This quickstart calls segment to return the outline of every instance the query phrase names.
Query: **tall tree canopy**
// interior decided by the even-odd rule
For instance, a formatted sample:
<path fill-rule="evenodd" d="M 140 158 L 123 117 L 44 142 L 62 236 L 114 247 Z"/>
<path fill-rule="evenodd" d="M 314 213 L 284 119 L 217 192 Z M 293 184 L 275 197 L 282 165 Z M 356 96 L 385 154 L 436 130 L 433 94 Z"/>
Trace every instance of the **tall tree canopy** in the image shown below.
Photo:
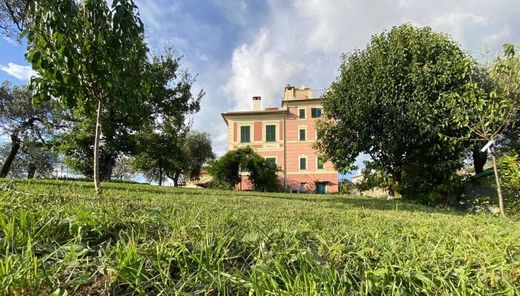
<path fill-rule="evenodd" d="M 459 128 L 439 124 L 450 117 L 441 95 L 448 91 L 459 93 L 467 80 L 464 69 L 465 56 L 459 45 L 445 35 L 434 32 L 429 27 L 419 28 L 406 24 L 372 37 L 366 49 L 344 55 L 339 77 L 332 84 L 323 97 L 324 119 L 319 126 L 320 139 L 317 145 L 325 156 L 331 159 L 339 170 L 348 171 L 359 154 L 364 153 L 370 155 L 373 162 L 372 167 L 391 177 L 393 184 L 391 188 L 404 193 L 412 191 L 425 191 L 452 178 L 454 173 L 462 164 L 464 148 L 460 143 L 450 143 L 439 138 L 440 125 L 444 134 L 457 135 L 461 133 Z"/>
<path fill-rule="evenodd" d="M 143 127 L 137 135 L 139 140 L 135 160 L 135 167 L 145 173 L 149 179 L 158 181 L 160 186 L 166 177 L 171 178 L 177 186 L 179 177 L 182 173 L 187 172 L 196 159 L 190 157 L 186 148 L 186 137 L 190 129 L 189 115 L 199 111 L 200 107 L 200 101 L 204 95 L 203 90 L 196 94 L 191 91 L 194 79 L 188 72 L 180 69 L 180 59 L 174 57 L 172 51 L 168 50 L 165 54 L 156 56 L 148 66 L 147 72 L 150 76 L 151 86 L 149 95 L 146 105 L 146 120 Z"/>
<path fill-rule="evenodd" d="M 93 142 L 93 173 L 96 192 L 101 193 L 99 179 L 99 148 L 101 140 L 103 118 L 108 106 L 115 105 L 117 110 L 126 114 L 133 114 L 142 106 L 143 92 L 146 88 L 146 75 L 147 47 L 144 42 L 144 29 L 137 12 L 137 8 L 132 0 L 113 0 L 110 8 L 105 1 L 87 0 L 79 2 L 72 0 L 42 0 L 32 7 L 31 24 L 26 31 L 29 44 L 27 58 L 39 75 L 32 80 L 32 84 L 39 100 L 47 101 L 53 98 L 57 98 L 74 113 L 80 111 L 93 122 L 94 137 Z"/>

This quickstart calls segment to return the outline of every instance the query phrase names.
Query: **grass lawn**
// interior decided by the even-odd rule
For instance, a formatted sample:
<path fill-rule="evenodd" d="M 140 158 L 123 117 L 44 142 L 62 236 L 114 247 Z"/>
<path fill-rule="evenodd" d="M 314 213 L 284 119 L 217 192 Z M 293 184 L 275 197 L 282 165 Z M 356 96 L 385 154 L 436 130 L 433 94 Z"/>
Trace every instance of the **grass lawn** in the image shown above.
<path fill-rule="evenodd" d="M 66 291 L 71 295 L 156 295 L 193 294 L 256 295 L 417 295 L 520 295 L 520 222 L 482 215 L 473 215 L 433 209 L 401 202 L 340 195 L 308 195 L 180 189 L 130 184 L 104 184 L 105 198 L 95 198 L 92 184 L 83 182 L 2 180 L 0 184 L 0 295 L 62 295 Z"/>

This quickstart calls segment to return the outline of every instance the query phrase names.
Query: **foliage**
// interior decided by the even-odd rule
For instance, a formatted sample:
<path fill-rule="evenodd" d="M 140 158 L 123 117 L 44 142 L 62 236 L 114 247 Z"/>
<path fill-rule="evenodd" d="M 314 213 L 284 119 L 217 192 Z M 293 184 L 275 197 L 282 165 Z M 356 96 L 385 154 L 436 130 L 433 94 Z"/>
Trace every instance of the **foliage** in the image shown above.
<path fill-rule="evenodd" d="M 503 137 L 504 131 L 513 126 L 516 114 L 520 111 L 520 56 L 516 54 L 514 45 L 505 44 L 503 56 L 499 56 L 487 71 L 490 77 L 490 86 L 483 85 L 480 81 L 472 79 L 466 83 L 462 93 L 456 93 L 450 92 L 446 94 L 447 105 L 451 115 L 451 120 L 448 124 L 465 128 L 467 133 L 458 137 L 482 142 L 497 141 Z M 503 196 L 501 191 L 500 178 L 496 162 L 495 146 L 490 146 L 492 156 L 500 211 L 503 216 L 505 215 Z M 472 61 L 468 60 L 466 64 L 466 76 L 473 78 L 474 69 Z"/>
<path fill-rule="evenodd" d="M 483 85 L 480 81 L 473 79 L 464 85 L 464 91 L 460 93 L 447 92 L 445 97 L 448 103 L 449 110 L 452 117 L 451 123 L 468 128 L 465 137 L 480 141 L 498 140 L 506 128 L 508 128 L 514 120 L 517 111 L 520 105 L 520 57 L 516 55 L 514 48 L 506 45 L 504 56 L 499 56 L 488 71 L 492 85 L 490 86 Z M 476 70 L 471 59 L 466 62 L 466 72 L 469 77 L 473 78 L 473 72 Z"/>
<path fill-rule="evenodd" d="M 518 154 L 512 154 L 504 155 L 499 158 L 499 164 L 501 180 L 505 189 L 507 205 L 507 210 L 509 214 L 515 215 L 520 217 L 520 159 Z"/>
<path fill-rule="evenodd" d="M 215 158 L 215 155 L 212 150 L 211 141 L 209 133 L 192 131 L 193 132 L 188 133 L 184 141 L 183 150 L 187 157 L 187 168 L 182 172 L 192 180 L 198 179 L 201 173 L 202 166 L 210 160 Z"/>
<path fill-rule="evenodd" d="M 134 161 L 131 157 L 125 156 L 124 155 L 117 158 L 114 167 L 113 171 L 113 175 L 115 179 L 120 181 L 125 180 L 132 178 L 135 174 L 136 173 L 133 167 L 133 161 Z"/>
<path fill-rule="evenodd" d="M 514 295 L 520 294 L 520 224 L 516 221 L 483 215 L 467 215 L 389 200 L 345 196 L 301 195 L 292 194 L 188 189 L 127 184 L 104 184 L 106 199 L 95 198 L 91 183 L 54 181 L 16 181 L 1 182 L 0 201 L 0 294 L 15 295 L 25 294 L 46 295 L 58 289 L 71 295 L 180 295 L 184 294 L 253 295 Z"/>
<path fill-rule="evenodd" d="M 29 45 L 26 56 L 39 75 L 31 80 L 38 101 L 48 101 L 55 97 L 74 114 L 82 113 L 81 119 L 88 118 L 94 123 L 92 131 L 95 136 L 93 142 L 93 172 L 96 191 L 101 192 L 99 181 L 99 148 L 103 118 L 111 117 L 102 115 L 113 109 L 129 116 L 140 113 L 144 94 L 147 88 L 146 74 L 147 48 L 144 42 L 144 29 L 137 13 L 137 8 L 132 0 L 116 0 L 111 2 L 111 7 L 104 1 L 88 0 L 80 2 L 69 0 L 58 1 L 42 0 L 32 7 L 31 24 L 26 31 Z"/>
<path fill-rule="evenodd" d="M 186 156 L 181 148 L 184 142 L 185 136 L 189 129 L 185 126 L 177 126 L 169 120 L 166 120 L 154 126 L 148 126 L 142 129 L 140 133 L 139 147 L 139 152 L 136 156 L 134 162 L 134 167 L 145 175 L 148 180 L 152 181 L 156 181 L 161 185 L 168 177 L 174 181 L 176 186 L 181 171 L 183 170 L 188 162 Z"/>
<path fill-rule="evenodd" d="M 361 153 L 369 154 L 373 162 L 373 168 L 385 176 L 391 176 L 393 185 L 389 187 L 402 192 L 404 197 L 414 198 L 417 193 L 426 192 L 437 185 L 452 180 L 458 168 L 462 166 L 464 155 L 468 148 L 464 143 L 445 141 L 439 137 L 439 132 L 455 135 L 462 133 L 463 129 L 440 124 L 448 120 L 449 114 L 444 105 L 443 94 L 448 91 L 458 93 L 466 81 L 464 64 L 465 56 L 459 45 L 443 34 L 435 33 L 429 27 L 419 28 L 406 24 L 373 37 L 366 49 L 344 55 L 339 77 L 332 84 L 323 96 L 324 120 L 318 126 L 320 137 L 317 146 L 324 155 L 331 160 L 340 171 L 349 171 L 357 156 Z M 417 188 L 415 180 L 425 179 L 423 188 Z"/>
<path fill-rule="evenodd" d="M 137 169 L 142 171 L 151 180 L 157 180 L 161 185 L 166 176 L 172 179 L 177 187 L 179 178 L 182 173 L 189 175 L 193 169 L 194 176 L 198 174 L 196 170 L 200 170 L 199 163 L 205 160 L 209 152 L 211 155 L 211 144 L 208 135 L 189 134 L 190 126 L 187 117 L 199 111 L 201 98 L 205 95 L 202 90 L 197 94 L 192 94 L 192 86 L 195 79 L 186 71 L 180 71 L 180 58 L 173 58 L 173 51 L 168 51 L 163 55 L 155 56 L 149 65 L 147 72 L 150 76 L 151 90 L 147 102 L 147 119 L 145 125 L 138 134 L 138 144 L 135 165 Z M 201 153 L 196 156 L 192 153 Z"/>
<path fill-rule="evenodd" d="M 57 162 L 57 155 L 51 151 L 51 147 L 33 143 L 26 143 L 25 145 L 17 155 L 12 164 L 8 176 L 14 178 L 25 178 L 23 177 L 32 178 L 34 177 L 39 178 L 50 178 L 54 169 L 54 166 Z M 4 162 L 11 150 L 11 144 L 5 144 L 0 147 L 0 161 Z"/>
<path fill-rule="evenodd" d="M 0 131 L 11 140 L 9 153 L 6 154 L 0 174 L 0 177 L 7 177 L 12 163 L 15 160 L 20 149 L 24 149 L 31 145 L 42 144 L 50 140 L 54 128 L 58 125 L 59 109 L 51 102 L 33 105 L 31 94 L 27 87 L 19 87 L 10 85 L 7 81 L 0 86 Z"/>
<path fill-rule="evenodd" d="M 233 189 L 241 180 L 240 172 L 248 172 L 248 178 L 253 184 L 256 191 L 281 191 L 280 183 L 276 174 L 277 169 L 271 165 L 262 157 L 255 152 L 250 146 L 246 147 L 228 151 L 224 156 L 211 163 L 209 171 L 213 178 L 210 186 L 214 188 L 227 189 Z"/>

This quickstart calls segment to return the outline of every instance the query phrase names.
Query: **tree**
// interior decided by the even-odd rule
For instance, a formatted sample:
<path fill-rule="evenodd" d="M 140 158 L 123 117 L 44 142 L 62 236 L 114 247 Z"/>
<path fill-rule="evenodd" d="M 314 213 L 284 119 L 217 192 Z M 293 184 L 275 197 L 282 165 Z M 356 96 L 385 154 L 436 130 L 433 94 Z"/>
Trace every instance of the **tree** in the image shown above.
<path fill-rule="evenodd" d="M 204 142 L 201 148 L 190 144 L 186 145 L 186 136 L 191 128 L 187 117 L 200 109 L 200 101 L 204 95 L 203 90 L 196 94 L 191 93 L 194 79 L 188 72 L 179 70 L 180 64 L 180 58 L 174 58 L 172 50 L 167 50 L 165 54 L 154 57 L 148 68 L 147 72 L 150 76 L 151 85 L 150 92 L 147 102 L 146 119 L 144 126 L 138 134 L 138 139 L 137 153 L 135 159 L 135 167 L 146 174 L 149 179 L 158 181 L 161 186 L 166 176 L 172 179 L 177 187 L 181 173 L 187 171 L 199 156 L 188 156 L 192 148 L 194 153 L 203 152 L 196 149 L 204 149 Z M 201 154 L 202 159 L 206 156 Z"/>
<path fill-rule="evenodd" d="M 139 142 L 139 153 L 135 156 L 134 167 L 143 172 L 147 179 L 155 181 L 161 186 L 168 176 L 172 180 L 177 187 L 179 172 L 186 166 L 187 160 L 182 148 L 184 137 L 187 132 L 187 128 L 177 126 L 168 120 L 162 121 L 162 123 L 144 128 L 140 134 L 142 137 Z"/>
<path fill-rule="evenodd" d="M 435 33 L 429 27 L 418 28 L 405 24 L 373 37 L 366 49 L 344 55 L 339 77 L 332 84 L 323 96 L 324 119 L 318 126 L 320 140 L 317 145 L 324 157 L 331 159 L 337 168 L 342 171 L 349 171 L 356 157 L 361 153 L 367 154 L 373 159 L 372 167 L 392 179 L 391 194 L 395 191 L 411 198 L 422 192 L 426 192 L 453 178 L 457 169 L 462 165 L 464 153 L 467 149 L 463 143 L 443 141 L 438 134 L 440 123 L 447 120 L 449 114 L 442 99 L 442 94 L 448 91 L 459 92 L 466 81 L 463 63 L 465 56 L 459 45 L 443 34 Z M 456 135 L 461 133 L 461 129 L 442 125 L 442 133 Z"/>
<path fill-rule="evenodd" d="M 21 178 L 26 177 L 30 179 L 37 177 L 42 178 L 46 178 L 51 177 L 54 169 L 54 166 L 57 162 L 57 155 L 51 151 L 50 147 L 32 142 L 34 143 L 25 144 L 21 149 L 20 153 L 18 153 L 12 163 L 8 176 L 16 178 Z M 0 147 L 0 159 L 4 162 L 10 153 L 11 148 L 9 144 L 6 144 Z"/>
<path fill-rule="evenodd" d="M 239 172 L 249 172 L 249 179 L 254 185 L 254 189 L 260 191 L 279 191 L 281 188 L 280 183 L 276 174 L 276 167 L 269 163 L 262 157 L 255 152 L 250 146 L 229 151 L 219 159 L 211 163 L 209 171 L 213 178 L 211 186 L 226 189 L 231 189 L 242 180 Z"/>
<path fill-rule="evenodd" d="M 182 173 L 189 177 L 192 180 L 198 179 L 201 173 L 202 166 L 210 160 L 215 158 L 215 155 L 212 150 L 210 135 L 204 132 L 198 132 L 194 131 L 189 133 L 186 137 L 183 149 L 187 157 L 187 167 Z"/>
<path fill-rule="evenodd" d="M 50 139 L 51 133 L 53 128 L 57 123 L 57 112 L 52 113 L 59 108 L 53 108 L 52 102 L 48 102 L 32 106 L 32 96 L 27 87 L 21 87 L 11 86 L 8 82 L 4 82 L 0 87 L 0 130 L 11 139 L 9 151 L 4 160 L 0 173 L 0 178 L 5 178 L 8 174 L 14 160 L 15 160 L 20 149 L 24 149 L 24 146 L 31 145 L 35 143 L 43 143 Z"/>
<path fill-rule="evenodd" d="M 120 180 L 132 178 L 135 174 L 135 170 L 133 168 L 133 160 L 131 157 L 125 156 L 124 155 L 117 158 L 114 166 L 113 175 L 115 178 Z"/>
<path fill-rule="evenodd" d="M 504 55 L 498 57 L 488 70 L 493 84 L 491 91 L 480 83 L 472 79 L 464 85 L 464 92 L 460 93 L 449 92 L 445 95 L 451 112 L 452 124 L 467 128 L 467 133 L 461 136 L 461 139 L 470 139 L 479 142 L 493 142 L 499 140 L 514 121 L 516 115 L 520 109 L 520 58 L 517 54 L 513 45 L 505 44 L 504 49 Z M 491 152 L 501 216 L 505 216 L 504 203 L 500 181 L 499 171 L 497 166 L 495 146 L 491 145 L 488 150 Z M 466 60 L 466 73 L 468 77 L 473 77 L 474 61 Z"/>
<path fill-rule="evenodd" d="M 56 98 L 72 111 L 82 110 L 91 120 L 95 121 L 93 147 L 93 173 L 96 192 L 101 195 L 99 169 L 102 116 L 107 105 L 116 105 L 119 111 L 131 114 L 142 105 L 143 93 L 146 89 L 145 73 L 147 48 L 144 42 L 144 29 L 137 13 L 137 8 L 132 0 L 113 0 L 110 9 L 105 1 L 87 0 L 80 2 L 69 0 L 56 1 L 42 0 L 32 7 L 31 25 L 26 29 L 29 45 L 26 56 L 39 75 L 31 80 L 32 85 L 37 94 L 37 100 L 46 101 Z"/>

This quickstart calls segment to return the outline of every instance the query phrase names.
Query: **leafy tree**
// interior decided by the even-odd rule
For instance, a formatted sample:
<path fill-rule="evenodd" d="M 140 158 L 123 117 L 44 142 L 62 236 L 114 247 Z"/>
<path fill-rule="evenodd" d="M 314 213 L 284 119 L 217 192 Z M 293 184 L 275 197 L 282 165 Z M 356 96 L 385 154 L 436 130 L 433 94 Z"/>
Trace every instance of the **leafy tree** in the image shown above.
<path fill-rule="evenodd" d="M 187 155 L 187 168 L 182 173 L 188 176 L 192 180 L 198 179 L 201 173 L 202 166 L 210 160 L 215 158 L 215 155 L 212 150 L 210 135 L 204 132 L 198 132 L 190 132 L 186 137 L 183 149 L 185 154 Z"/>
<path fill-rule="evenodd" d="M 101 195 L 99 171 L 100 149 L 103 113 L 108 105 L 116 105 L 118 110 L 126 114 L 131 114 L 141 107 L 145 88 L 145 75 L 147 47 L 144 42 L 144 29 L 137 13 L 137 8 L 132 0 L 113 0 L 110 8 L 105 1 L 87 0 L 80 2 L 72 0 L 53 1 L 49 0 L 42 0 L 32 7 L 31 25 L 26 29 L 29 43 L 27 58 L 39 75 L 31 80 L 39 101 L 46 101 L 56 98 L 72 111 L 82 110 L 87 117 L 94 121 L 93 162 L 93 173 L 96 192 Z"/>
<path fill-rule="evenodd" d="M 250 146 L 229 151 L 219 159 L 211 163 L 209 173 L 213 176 L 212 187 L 217 187 L 225 189 L 231 189 L 241 181 L 240 171 L 245 171 L 249 172 L 249 179 L 254 185 L 254 189 L 260 191 L 279 191 L 281 188 L 280 183 L 276 174 L 276 167 L 267 162 L 250 147 Z"/>
<path fill-rule="evenodd" d="M 181 148 L 184 142 L 184 137 L 187 132 L 187 128 L 178 126 L 170 121 L 165 119 L 162 123 L 144 128 L 140 134 L 142 138 L 140 140 L 140 152 L 135 156 L 134 167 L 144 173 L 148 180 L 158 181 L 160 187 L 167 177 L 173 180 L 176 186 L 179 176 L 175 174 L 185 167 L 187 161 L 186 156 Z"/>
<path fill-rule="evenodd" d="M 324 119 L 318 126 L 320 138 L 317 145 L 324 156 L 332 160 L 336 168 L 342 171 L 350 170 L 355 159 L 361 153 L 369 154 L 373 161 L 372 166 L 384 176 L 390 176 L 392 185 L 390 189 L 411 198 L 422 192 L 426 192 L 454 178 L 456 170 L 461 167 L 466 149 L 465 143 L 444 141 L 439 135 L 441 131 L 445 134 L 458 135 L 463 131 L 459 128 L 440 124 L 450 118 L 442 96 L 446 91 L 459 92 L 467 79 L 464 74 L 464 63 L 465 56 L 459 45 L 443 34 L 435 33 L 429 27 L 419 28 L 406 24 L 372 37 L 366 49 L 344 55 L 339 77 L 332 84 L 323 97 Z"/>
<path fill-rule="evenodd" d="M 172 179 L 177 187 L 180 175 L 184 172 L 188 172 L 192 169 L 196 170 L 199 162 L 205 158 L 207 151 L 202 151 L 205 147 L 203 142 L 199 148 L 196 139 L 186 138 L 190 128 L 187 117 L 200 109 L 200 101 L 204 95 L 203 90 L 196 94 L 191 93 L 194 79 L 188 72 L 180 70 L 180 59 L 173 56 L 173 52 L 169 50 L 165 54 L 154 57 L 147 70 L 151 83 L 151 90 L 147 102 L 147 117 L 145 125 L 138 134 L 139 138 L 137 152 L 135 159 L 135 167 L 144 173 L 149 179 L 158 181 L 160 186 L 167 176 Z M 203 153 L 198 156 L 190 154 L 192 149 L 194 153 Z"/>
<path fill-rule="evenodd" d="M 57 155 L 52 152 L 51 148 L 41 144 L 32 142 L 33 143 L 26 143 L 21 149 L 20 153 L 18 153 L 12 163 L 8 176 L 18 178 L 26 177 L 30 179 L 35 178 L 33 177 L 46 178 L 51 177 L 54 169 L 54 166 L 57 162 Z M 3 162 L 9 156 L 11 149 L 10 144 L 6 144 L 0 147 L 0 158 Z"/>
<path fill-rule="evenodd" d="M 464 85 L 464 93 L 447 93 L 446 98 L 451 112 L 452 124 L 467 128 L 467 133 L 461 136 L 462 139 L 470 139 L 480 142 L 498 141 L 503 135 L 504 131 L 513 124 L 516 115 L 520 109 L 520 57 L 516 54 L 514 46 L 506 44 L 504 48 L 504 55 L 498 57 L 488 70 L 493 84 L 491 91 L 480 83 L 472 79 Z M 498 170 L 494 145 L 491 145 L 490 150 L 492 156 L 501 215 L 505 216 L 504 204 L 500 182 L 499 170 Z M 468 77 L 473 77 L 472 73 L 474 69 L 472 61 L 468 60 L 466 64 L 466 72 Z"/>
<path fill-rule="evenodd" d="M 5 156 L 0 173 L 0 178 L 5 178 L 8 174 L 12 164 L 16 158 L 19 150 L 24 148 L 24 146 L 31 145 L 35 143 L 43 143 L 50 139 L 51 134 L 53 127 L 57 124 L 56 120 L 57 116 L 52 112 L 60 109 L 52 107 L 52 102 L 48 102 L 36 105 L 32 105 L 32 96 L 27 87 L 21 87 L 11 86 L 8 82 L 4 82 L 0 87 L 0 130 L 11 139 L 9 151 Z"/>

